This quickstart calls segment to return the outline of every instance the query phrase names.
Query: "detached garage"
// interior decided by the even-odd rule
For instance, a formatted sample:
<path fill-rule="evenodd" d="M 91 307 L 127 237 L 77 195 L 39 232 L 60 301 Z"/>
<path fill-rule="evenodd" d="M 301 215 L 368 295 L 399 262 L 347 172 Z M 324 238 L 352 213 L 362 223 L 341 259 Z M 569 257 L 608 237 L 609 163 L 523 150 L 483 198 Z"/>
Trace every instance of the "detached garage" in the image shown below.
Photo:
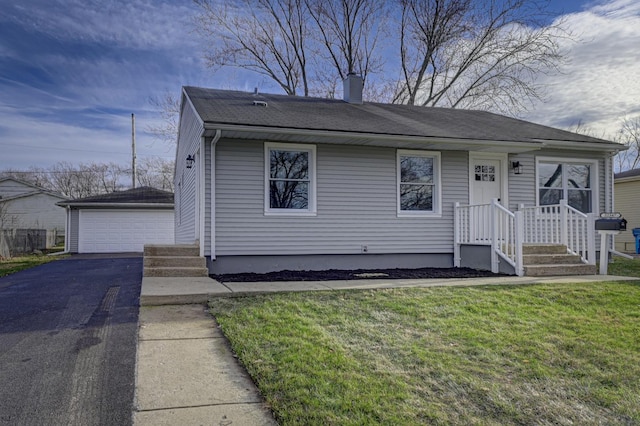
<path fill-rule="evenodd" d="M 174 208 L 173 193 L 148 187 L 143 187 L 90 197 L 56 203 L 67 210 L 65 250 L 72 253 L 97 253 L 142 252 L 145 244 L 174 244 Z"/>

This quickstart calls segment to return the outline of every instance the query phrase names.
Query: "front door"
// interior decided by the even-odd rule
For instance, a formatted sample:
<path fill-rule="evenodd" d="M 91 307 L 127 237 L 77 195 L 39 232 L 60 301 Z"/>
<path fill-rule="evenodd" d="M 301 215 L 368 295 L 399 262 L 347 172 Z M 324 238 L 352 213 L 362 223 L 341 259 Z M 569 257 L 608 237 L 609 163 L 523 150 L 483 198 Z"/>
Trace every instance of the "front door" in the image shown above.
<path fill-rule="evenodd" d="M 478 244 L 491 244 L 491 225 L 489 219 L 491 216 L 489 205 L 495 197 L 501 204 L 506 205 L 506 189 L 504 184 L 506 179 L 504 175 L 507 159 L 505 154 L 469 153 L 469 187 L 470 191 L 469 198 L 469 205 L 479 206 L 472 209 L 472 217 L 470 217 L 470 224 L 471 240 Z"/>
<path fill-rule="evenodd" d="M 496 198 L 504 205 L 506 200 L 504 200 L 503 187 L 503 165 L 505 161 L 499 157 L 490 157 L 485 155 L 479 156 L 470 154 L 470 194 L 469 201 L 471 205 L 486 204 L 490 204 L 492 199 Z"/>

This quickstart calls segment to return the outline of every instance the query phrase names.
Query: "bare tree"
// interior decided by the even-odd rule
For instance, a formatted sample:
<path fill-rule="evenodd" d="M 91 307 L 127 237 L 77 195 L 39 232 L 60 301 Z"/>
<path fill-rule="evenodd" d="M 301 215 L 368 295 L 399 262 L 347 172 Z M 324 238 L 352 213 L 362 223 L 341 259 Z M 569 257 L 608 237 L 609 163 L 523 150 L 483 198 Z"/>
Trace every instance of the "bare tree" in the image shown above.
<path fill-rule="evenodd" d="M 563 58 L 558 41 L 560 37 L 569 37 L 567 33 L 561 30 L 560 24 L 545 26 L 541 19 L 545 16 L 540 3 L 534 0 L 399 0 L 401 5 L 400 34 L 401 84 L 394 98 L 395 102 L 416 105 L 461 108 L 489 109 L 512 114 L 526 109 L 533 100 L 541 97 L 541 88 L 535 85 L 535 75 L 556 71 Z"/>
<path fill-rule="evenodd" d="M 330 98 L 335 93 L 335 89 L 351 72 L 360 75 L 366 81 L 369 74 L 381 71 L 383 63 L 382 58 L 377 49 L 380 31 L 385 25 L 385 2 L 373 0 L 305 0 L 308 10 L 316 25 L 313 29 L 313 37 L 317 39 L 321 47 L 319 53 L 322 63 L 316 61 L 315 71 L 317 80 L 321 85 L 324 81 L 326 93 Z"/>
<path fill-rule="evenodd" d="M 50 191 L 56 192 L 74 199 L 109 193 L 124 189 L 130 184 L 130 167 L 114 163 L 81 163 L 77 165 L 67 162 L 59 162 L 47 169 L 37 168 L 32 168 L 26 171 L 12 170 L 7 170 L 0 172 L 0 177 L 13 177 L 38 186 Z M 173 189 L 173 181 L 174 163 L 158 157 L 140 159 L 139 166 L 138 184 L 171 191 Z"/>
<path fill-rule="evenodd" d="M 158 140 L 170 146 L 174 146 L 177 142 L 180 108 L 180 97 L 175 95 L 167 90 L 163 95 L 151 97 L 148 101 L 158 112 L 162 121 L 160 124 L 154 124 L 146 126 L 145 130 L 153 135 Z"/>
<path fill-rule="evenodd" d="M 214 0 L 194 0 L 203 12 L 195 18 L 195 29 L 211 46 L 205 56 L 209 66 L 215 68 L 228 66 L 242 68 L 257 72 L 273 80 L 289 95 L 301 94 L 305 96 L 309 94 L 307 55 L 307 44 L 309 19 L 303 0 L 240 0 L 221 2 Z"/>
<path fill-rule="evenodd" d="M 617 172 L 635 169 L 640 167 L 640 115 L 632 118 L 624 118 L 619 131 L 615 139 L 624 144 L 627 148 L 627 150 L 619 152 L 615 158 L 616 165 L 615 166 Z"/>
<path fill-rule="evenodd" d="M 321 94 L 332 98 L 339 90 L 339 82 L 350 72 L 360 73 L 365 79 L 365 94 L 379 100 L 416 105 L 493 110 L 514 115 L 526 109 L 543 96 L 543 87 L 536 84 L 536 76 L 557 71 L 564 58 L 559 41 L 572 35 L 562 29 L 562 22 L 547 23 L 552 17 L 543 10 L 549 0 L 397 0 L 393 3 L 364 0 L 195 0 L 202 10 L 195 22 L 196 31 L 211 45 L 205 57 L 213 68 L 232 66 L 255 71 L 274 81 L 289 95 Z M 381 60 L 380 31 L 384 27 L 387 40 L 398 42 L 399 53 L 396 57 L 386 54 L 387 65 Z M 398 79 L 372 81 L 369 76 L 383 69 L 390 75 L 395 73 Z M 395 25 L 387 25 L 387 17 L 397 17 Z"/>
<path fill-rule="evenodd" d="M 138 168 L 137 181 L 140 186 L 147 186 L 168 191 L 173 191 L 174 161 L 165 160 L 159 157 L 148 157 L 140 161 Z"/>

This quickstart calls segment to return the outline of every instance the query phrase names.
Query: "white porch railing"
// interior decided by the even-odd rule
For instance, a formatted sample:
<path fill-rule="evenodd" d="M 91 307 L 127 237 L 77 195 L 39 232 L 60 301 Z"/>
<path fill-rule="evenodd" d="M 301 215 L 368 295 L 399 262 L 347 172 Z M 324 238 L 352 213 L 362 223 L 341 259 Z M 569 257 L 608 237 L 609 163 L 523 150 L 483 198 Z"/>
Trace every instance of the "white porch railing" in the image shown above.
<path fill-rule="evenodd" d="M 595 264 L 595 229 L 594 216 L 585 214 L 568 205 L 565 200 L 561 200 L 559 205 L 529 207 L 519 206 L 524 216 L 524 243 L 549 244 L 561 244 L 566 246 L 569 253 L 581 256 L 583 263 Z"/>
<path fill-rule="evenodd" d="M 500 205 L 495 198 L 491 204 L 475 205 L 463 205 L 456 203 L 454 211 L 454 265 L 461 266 L 460 245 L 491 245 L 491 270 L 498 273 L 501 258 L 514 268 L 516 275 L 522 276 L 524 272 L 522 246 L 526 243 L 549 244 L 561 244 L 566 246 L 569 253 L 580 255 L 581 259 L 584 263 L 595 264 L 595 235 L 593 215 L 586 215 L 568 205 L 563 199 L 559 205 L 530 207 L 521 206 L 519 211 L 512 212 Z"/>

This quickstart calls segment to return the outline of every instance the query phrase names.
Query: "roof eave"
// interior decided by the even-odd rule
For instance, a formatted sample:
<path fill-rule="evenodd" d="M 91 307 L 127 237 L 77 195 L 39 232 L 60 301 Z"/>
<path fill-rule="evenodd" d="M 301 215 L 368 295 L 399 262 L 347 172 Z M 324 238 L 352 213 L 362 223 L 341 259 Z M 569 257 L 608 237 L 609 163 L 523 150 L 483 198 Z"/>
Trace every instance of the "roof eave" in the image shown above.
<path fill-rule="evenodd" d="M 83 202 L 63 201 L 55 204 L 61 207 L 99 207 L 122 208 L 163 208 L 167 209 L 170 208 L 174 208 L 174 203 L 120 203 L 98 202 Z"/>
<path fill-rule="evenodd" d="M 545 146 L 544 142 L 540 141 L 512 141 L 496 140 L 466 139 L 439 137 L 434 137 L 388 134 L 371 133 L 330 130 L 324 130 L 260 126 L 240 125 L 224 123 L 205 122 L 204 126 L 205 130 L 205 136 L 212 136 L 206 134 L 206 132 L 215 130 L 254 133 L 272 134 L 276 133 L 290 135 L 325 137 L 341 137 L 358 138 L 363 140 L 375 140 L 393 142 L 412 142 L 435 143 L 445 143 L 453 145 L 477 145 L 479 149 L 489 146 L 502 147 L 517 147 L 520 151 L 539 150 Z"/>
<path fill-rule="evenodd" d="M 617 178 L 614 177 L 614 183 L 624 183 L 631 182 L 640 181 L 640 175 L 636 175 L 638 176 L 631 176 L 627 177 Z"/>
<path fill-rule="evenodd" d="M 582 150 L 580 151 L 588 150 L 612 152 L 619 152 L 628 149 L 628 147 L 620 143 L 607 141 L 599 142 L 576 141 L 556 140 L 540 140 L 546 147 L 573 150 Z"/>

